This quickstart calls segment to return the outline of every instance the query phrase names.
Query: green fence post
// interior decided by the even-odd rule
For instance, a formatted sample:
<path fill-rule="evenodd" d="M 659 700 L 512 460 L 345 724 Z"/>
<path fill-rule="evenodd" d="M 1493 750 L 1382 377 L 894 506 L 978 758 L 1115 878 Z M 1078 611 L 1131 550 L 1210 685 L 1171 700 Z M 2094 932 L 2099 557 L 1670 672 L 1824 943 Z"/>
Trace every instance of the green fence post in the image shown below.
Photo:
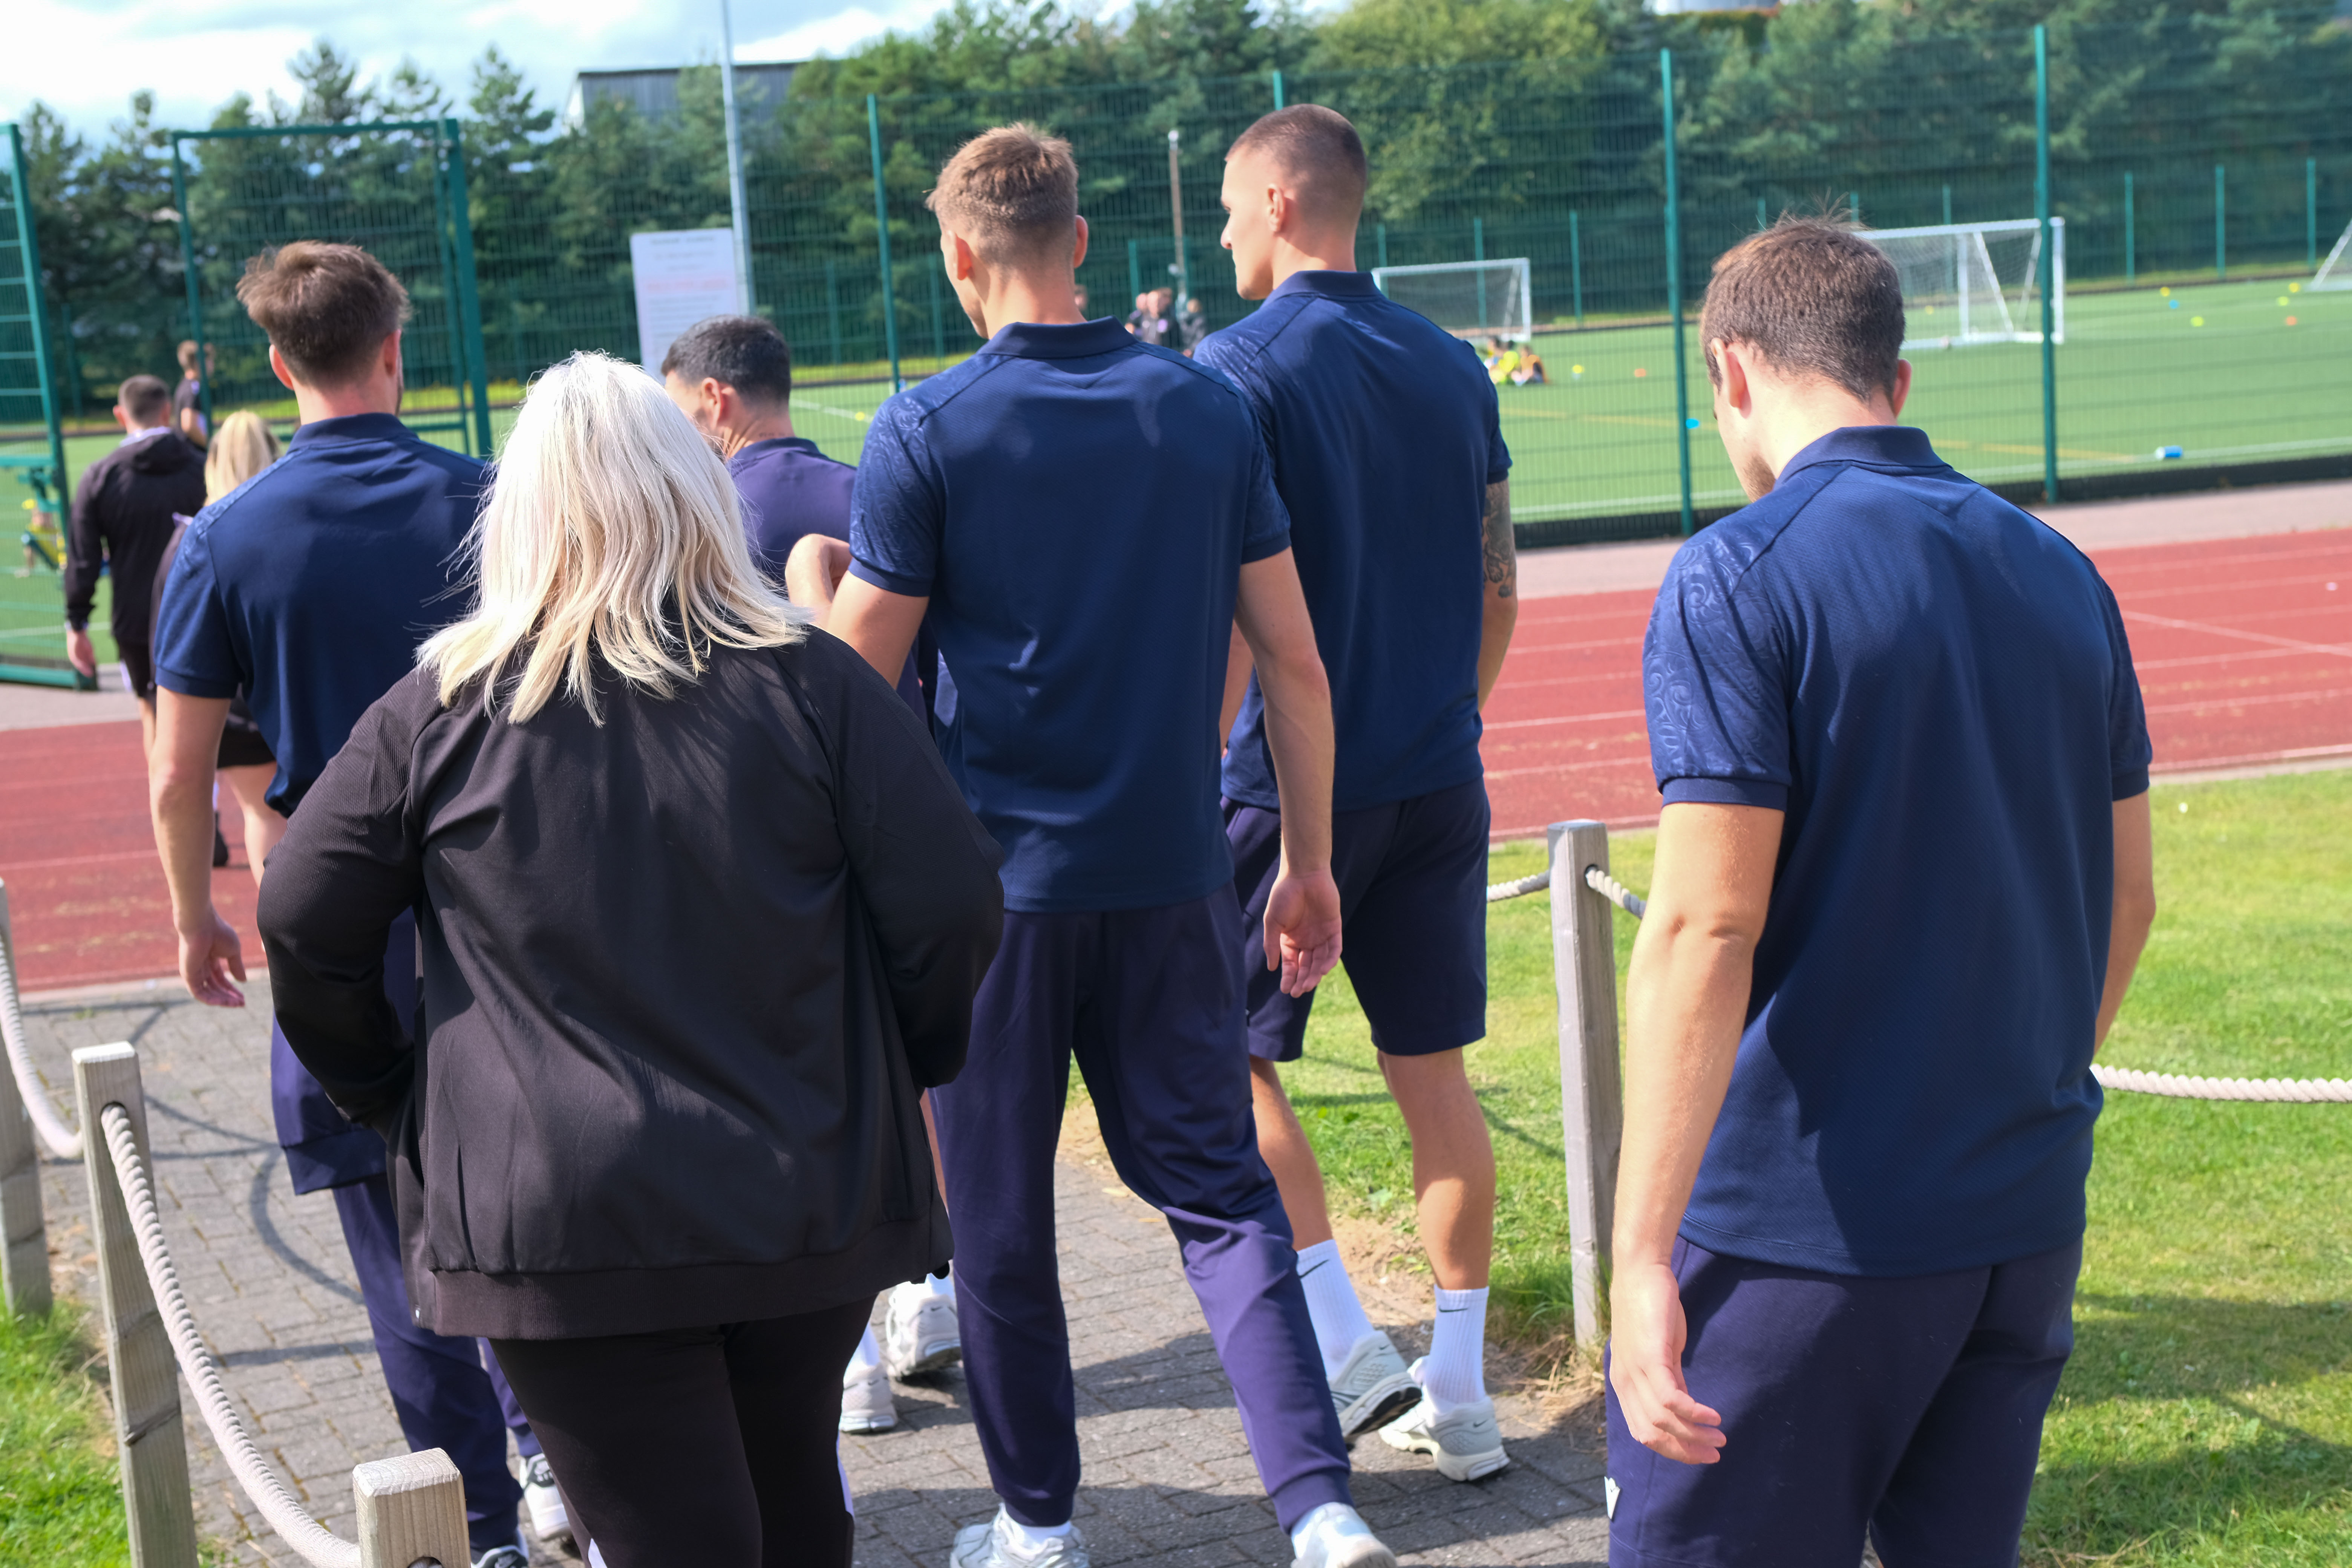
<path fill-rule="evenodd" d="M 28 322 L 37 376 L 41 389 L 40 405 L 48 439 L 62 536 L 70 507 L 62 443 L 56 380 L 47 348 L 47 326 L 41 281 L 41 268 L 26 168 L 19 126 L 12 121 L 8 127 L 12 190 L 20 256 L 25 277 Z"/>
<path fill-rule="evenodd" d="M 1139 240 L 1130 238 L 1128 243 L 1128 254 L 1130 287 L 1130 296 L 1138 296 L 1141 294 L 1139 255 Z"/>
<path fill-rule="evenodd" d="M 444 133 L 447 138 L 456 271 L 466 365 L 459 368 L 470 377 L 473 399 L 474 436 L 479 456 L 487 458 L 493 455 L 486 359 L 460 122 L 453 117 L 443 120 Z"/>
<path fill-rule="evenodd" d="M 1583 324 L 1584 313 L 1582 297 L 1580 219 L 1578 211 L 1572 208 L 1570 213 L 1570 243 L 1573 314 L 1577 326 L 1580 328 Z"/>
<path fill-rule="evenodd" d="M 1283 73 L 1280 69 L 1276 69 L 1271 72 L 1274 106 L 1276 110 L 1279 110 L 1286 107 L 1285 80 Z"/>
<path fill-rule="evenodd" d="M 1377 266 L 1385 268 L 1388 265 L 1387 230 L 1384 224 L 1376 225 Z"/>
<path fill-rule="evenodd" d="M 1759 232 L 1769 226 L 1768 216 L 1768 201 L 1764 195 L 1759 195 L 1756 204 L 1756 227 Z"/>
<path fill-rule="evenodd" d="M 926 268 L 926 275 L 929 280 L 929 312 L 935 360 L 943 361 L 945 356 L 943 316 L 940 280 L 941 268 L 935 265 Z"/>
<path fill-rule="evenodd" d="M 2036 157 L 2035 199 L 2039 237 L 2037 256 L 2038 287 L 2041 299 L 2041 354 L 2045 500 L 2052 504 L 2059 500 L 2054 348 L 2053 252 L 2046 27 L 2037 25 L 2033 29 L 2035 66 Z"/>
<path fill-rule="evenodd" d="M 843 363 L 843 353 L 836 263 L 829 257 L 824 263 L 827 315 L 831 354 L 830 363 L 837 365 Z"/>
<path fill-rule="evenodd" d="M 1943 224 L 1948 227 L 1954 224 L 1951 188 L 1950 184 L 1945 184 L 1942 187 L 1942 200 Z"/>
<path fill-rule="evenodd" d="M 1488 325 L 1486 280 L 1483 269 L 1476 273 L 1478 306 L 1478 325 L 1483 330 Z M 1484 249 L 1483 218 L 1474 216 L 1474 262 L 1484 262 Z"/>
<path fill-rule="evenodd" d="M 2316 211 L 2316 157 L 2306 157 L 2306 266 L 2315 268 L 2317 260 L 2316 242 L 2318 236 Z"/>
<path fill-rule="evenodd" d="M 884 173 L 884 163 L 877 95 L 869 93 L 866 98 L 873 181 L 877 224 L 877 234 L 886 347 L 890 367 L 891 385 L 894 393 L 904 389 L 899 356 Z"/>
<path fill-rule="evenodd" d="M 204 371 L 207 344 L 201 316 L 200 280 L 193 242 L 192 223 L 181 137 L 173 135 L 171 145 L 173 200 L 178 217 L 190 336 L 196 344 L 201 410 L 209 429 L 212 419 L 212 376 Z"/>
<path fill-rule="evenodd" d="M 1694 531 L 1688 405 L 1688 384 L 1682 303 L 1682 267 L 1675 122 L 1671 49 L 1660 49 L 1664 188 L 1665 266 L 1668 310 L 1673 321 L 1681 531 L 1686 537 Z"/>
<path fill-rule="evenodd" d="M 2127 285 L 2136 281 L 2136 244 L 2134 176 L 2129 171 L 2124 174 L 2124 269 Z"/>
<path fill-rule="evenodd" d="M 2214 168 L 2214 233 L 2217 279 L 2226 279 L 2226 227 L 2225 219 L 2226 201 L 2225 165 L 2217 163 Z"/>

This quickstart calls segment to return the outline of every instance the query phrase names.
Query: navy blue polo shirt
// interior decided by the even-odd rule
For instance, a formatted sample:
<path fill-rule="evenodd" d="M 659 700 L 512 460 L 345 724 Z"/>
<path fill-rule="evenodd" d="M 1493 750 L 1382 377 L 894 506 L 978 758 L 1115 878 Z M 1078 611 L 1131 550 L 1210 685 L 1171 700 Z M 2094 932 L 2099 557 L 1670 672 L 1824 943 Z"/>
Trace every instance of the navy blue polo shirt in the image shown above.
<path fill-rule="evenodd" d="M 1682 1227 L 1689 1241 L 1733 1257 L 1847 1275 L 1910 1276 L 1988 1265 L 2067 1246 L 2080 1237 L 2100 1090 L 2089 1069 L 2111 926 L 2114 803 L 2147 791 L 2151 750 L 2116 601 L 2087 559 L 2060 535 L 1940 462 L 1920 430 L 1881 426 L 1836 430 L 1797 454 L 1769 495 L 1696 536 L 1676 554 L 1654 607 L 1643 658 L 1653 763 L 1664 801 L 1743 804 L 1786 812 L 1782 845 L 1734 1074 Z"/>
<path fill-rule="evenodd" d="M 1288 548 L 1288 525 L 1253 416 L 1225 377 L 1179 354 L 1146 345 L 1108 319 L 1072 325 L 1009 324 L 965 363 L 887 400 L 873 417 L 857 473 L 851 524 L 852 572 L 884 591 L 929 598 L 929 618 L 955 697 L 940 707 L 941 752 L 971 807 L 1003 849 L 1006 908 L 1025 913 L 1105 910 L 1169 905 L 1206 896 L 1234 877 L 1219 805 L 1217 724 L 1240 567 Z"/>
<path fill-rule="evenodd" d="M 298 428 L 283 458 L 200 513 L 189 528 L 165 584 L 154 652 L 158 686 L 187 696 L 225 699 L 244 687 L 252 712 L 279 766 L 267 798 L 288 815 L 347 739 L 360 715 L 412 668 L 419 643 L 470 609 L 457 552 L 476 517 L 483 484 L 483 464 L 417 438 L 390 414 L 318 420 Z"/>
<path fill-rule="evenodd" d="M 1333 691 L 1335 731 L 1334 809 L 1347 812 L 1411 798 L 1480 778 L 1477 663 L 1484 618 L 1483 521 L 1486 485 L 1506 479 L 1511 461 L 1500 432 L 1496 393 L 1472 347 L 1381 294 L 1366 272 L 1303 271 L 1285 280 L 1251 316 L 1204 339 L 1194 358 L 1226 374 L 1251 405 L 1274 462 L 1276 487 L 1289 512 L 1298 571 Z M 1252 679 L 1224 759 L 1223 791 L 1230 798 L 1271 810 L 1279 805 L 1259 689 Z"/>
<path fill-rule="evenodd" d="M 824 456 L 813 441 L 796 437 L 763 440 L 748 445 L 726 461 L 744 505 L 744 523 L 755 564 L 772 580 L 781 585 L 790 552 L 801 539 L 813 532 L 846 542 L 856 468 Z"/>

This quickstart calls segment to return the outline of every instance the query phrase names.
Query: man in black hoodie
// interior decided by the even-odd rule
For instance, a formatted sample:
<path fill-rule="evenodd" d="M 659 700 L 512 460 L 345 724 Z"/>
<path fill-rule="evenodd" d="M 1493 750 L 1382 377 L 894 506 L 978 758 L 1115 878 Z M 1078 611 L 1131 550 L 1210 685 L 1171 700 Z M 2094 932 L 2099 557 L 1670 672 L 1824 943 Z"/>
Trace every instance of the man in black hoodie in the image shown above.
<path fill-rule="evenodd" d="M 86 469 L 75 496 L 65 583 L 69 660 L 85 674 L 95 675 L 97 658 L 87 629 L 102 563 L 112 568 L 111 625 L 128 683 L 142 703 L 142 739 L 152 743 L 154 703 L 150 625 L 158 564 L 173 536 L 174 514 L 193 516 L 205 505 L 204 458 L 188 441 L 171 428 L 171 391 L 161 379 L 142 374 L 121 383 L 112 414 L 127 433 L 123 443 Z"/>

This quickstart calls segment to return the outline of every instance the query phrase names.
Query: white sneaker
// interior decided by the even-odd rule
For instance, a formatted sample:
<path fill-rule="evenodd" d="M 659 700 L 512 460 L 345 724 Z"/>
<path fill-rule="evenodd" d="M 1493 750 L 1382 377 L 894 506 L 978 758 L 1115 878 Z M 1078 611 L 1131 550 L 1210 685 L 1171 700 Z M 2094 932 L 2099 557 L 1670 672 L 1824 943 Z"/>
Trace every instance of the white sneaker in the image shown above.
<path fill-rule="evenodd" d="M 1508 1466 L 1491 1398 L 1457 1408 L 1440 1417 L 1433 1401 L 1425 1394 L 1409 1412 L 1380 1429 L 1381 1439 L 1394 1449 L 1433 1455 L 1439 1473 L 1454 1481 L 1470 1482 L 1496 1472 Z M 1426 1359 L 1415 1361 L 1411 1369 L 1417 1384 Z"/>
<path fill-rule="evenodd" d="M 572 1534 L 566 1506 L 547 1458 L 542 1454 L 526 1460 L 522 1479 L 523 1500 L 533 1531 L 540 1539 L 551 1544 L 570 1540 Z"/>
<path fill-rule="evenodd" d="M 1365 1429 L 1382 1424 L 1412 1406 L 1421 1397 L 1419 1387 L 1387 1334 L 1377 1330 L 1357 1341 L 1340 1372 L 1328 1383 L 1343 1436 L 1351 1441 Z"/>
<path fill-rule="evenodd" d="M 1010 1528 L 1013 1522 L 1001 1506 L 996 1517 L 987 1523 L 971 1525 L 958 1531 L 950 1557 L 950 1568 L 1090 1568 L 1090 1562 L 1080 1533 L 1074 1529 L 1065 1535 L 1048 1538 L 1032 1552 L 1017 1546 Z"/>
<path fill-rule="evenodd" d="M 898 1419 L 888 1377 L 880 1366 L 860 1369 L 854 1362 L 845 1373 L 838 1430 L 844 1433 L 859 1434 L 887 1431 L 896 1426 Z"/>
<path fill-rule="evenodd" d="M 954 1296 L 935 1294 L 921 1283 L 907 1283 L 892 1288 L 886 1310 L 883 1338 L 883 1366 L 893 1379 L 905 1379 L 938 1372 L 959 1363 L 962 1352 Z"/>
<path fill-rule="evenodd" d="M 1322 1505 L 1312 1510 L 1291 1534 L 1296 1555 L 1293 1568 L 1396 1568 L 1396 1556 L 1372 1534 L 1368 1525 L 1351 1506 L 1335 1502 Z"/>

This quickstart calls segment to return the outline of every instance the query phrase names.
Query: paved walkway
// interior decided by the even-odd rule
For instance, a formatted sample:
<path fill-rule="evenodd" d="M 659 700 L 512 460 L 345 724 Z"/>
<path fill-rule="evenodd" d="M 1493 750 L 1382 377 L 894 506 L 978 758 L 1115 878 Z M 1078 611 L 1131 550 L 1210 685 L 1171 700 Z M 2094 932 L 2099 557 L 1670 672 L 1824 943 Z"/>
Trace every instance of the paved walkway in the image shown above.
<path fill-rule="evenodd" d="M 352 1528 L 348 1472 L 358 1461 L 403 1451 L 328 1195 L 293 1196 L 271 1133 L 267 1082 L 266 984 L 244 1013 L 204 1009 L 163 984 L 32 1003 L 25 1009 L 33 1048 L 58 1102 L 70 1105 L 69 1050 L 126 1037 L 140 1046 L 166 1229 L 196 1314 L 266 1449 L 317 1516 L 348 1539 Z M 1286 1564 L 1289 1552 L 1257 1486 L 1226 1385 L 1160 1217 L 1118 1187 L 1108 1168 L 1076 1155 L 1062 1163 L 1059 1186 L 1062 1268 L 1073 1337 L 1087 1479 L 1078 1508 L 1097 1563 Z M 1457 1486 L 1370 1438 L 1357 1447 L 1359 1506 L 1410 1563 L 1596 1565 L 1606 1559 L 1592 1406 L 1558 1411 L 1529 1396 L 1498 1401 L 1514 1467 L 1475 1486 Z M 928 1387 L 900 1386 L 900 1428 L 844 1444 L 861 1516 L 859 1563 L 876 1568 L 940 1565 L 956 1526 L 988 1517 L 994 1506 L 957 1375 Z M 267 1531 L 228 1476 L 184 1388 L 201 1532 L 228 1544 L 236 1563 L 299 1562 Z M 60 1294 L 96 1300 L 83 1172 L 53 1161 L 43 1171 L 53 1264 Z M 1426 1342 L 1422 1324 L 1393 1326 L 1409 1356 Z"/>

